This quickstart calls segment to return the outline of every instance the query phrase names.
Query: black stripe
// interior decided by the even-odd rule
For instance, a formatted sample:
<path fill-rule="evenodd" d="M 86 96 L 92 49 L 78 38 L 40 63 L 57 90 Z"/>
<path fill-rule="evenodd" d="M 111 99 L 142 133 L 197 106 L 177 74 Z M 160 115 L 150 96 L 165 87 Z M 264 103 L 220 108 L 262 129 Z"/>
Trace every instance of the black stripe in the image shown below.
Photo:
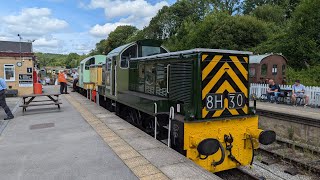
<path fill-rule="evenodd" d="M 243 75 L 234 63 L 235 62 L 228 62 L 228 64 L 236 74 L 239 78 L 245 87 L 246 86 L 247 86 L 248 81 L 247 81 Z"/>
<path fill-rule="evenodd" d="M 240 89 L 232 79 L 226 71 L 223 75 L 213 87 L 209 92 L 210 93 L 215 93 L 220 87 L 224 82 L 224 81 L 228 81 L 229 83 L 233 88 L 236 92 L 243 92 Z"/>
<path fill-rule="evenodd" d="M 213 111 L 209 111 L 207 115 L 205 117 L 206 119 L 211 118 L 212 118 L 213 114 L 217 111 L 215 110 Z"/>
<path fill-rule="evenodd" d="M 202 82 L 202 88 L 203 90 L 206 86 L 216 74 L 221 68 L 224 64 L 224 62 L 221 62 L 221 61 L 216 64 L 216 65 L 207 76 Z"/>
<path fill-rule="evenodd" d="M 246 115 L 246 113 L 242 110 L 244 109 L 236 109 L 240 116 L 241 115 Z"/>
<path fill-rule="evenodd" d="M 221 115 L 220 117 L 223 116 L 233 116 L 228 109 L 225 109 Z"/>
<path fill-rule="evenodd" d="M 244 59 L 244 57 L 242 55 L 241 57 L 237 56 L 237 57 L 241 63 L 248 64 Z M 248 58 L 247 56 L 248 60 L 250 59 Z"/>

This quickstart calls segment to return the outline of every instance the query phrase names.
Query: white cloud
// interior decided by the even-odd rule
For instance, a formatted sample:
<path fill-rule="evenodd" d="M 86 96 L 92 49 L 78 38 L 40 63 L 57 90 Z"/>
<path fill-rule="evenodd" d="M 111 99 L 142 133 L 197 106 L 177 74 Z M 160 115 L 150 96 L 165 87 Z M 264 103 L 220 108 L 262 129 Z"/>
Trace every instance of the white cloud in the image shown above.
<path fill-rule="evenodd" d="M 65 28 L 69 25 L 66 21 L 58 19 L 51 17 L 51 10 L 47 8 L 26 8 L 28 9 L 24 9 L 17 15 L 13 15 L 5 16 L 2 18 L 2 23 L 6 26 L 5 30 L 11 34 L 17 34 L 19 33 L 25 36 L 39 36 L 44 35 L 48 33 L 56 32 Z"/>
<path fill-rule="evenodd" d="M 42 38 L 38 38 L 40 39 L 36 39 L 33 43 L 33 46 L 38 47 L 45 47 L 58 48 L 59 44 L 60 46 L 60 41 L 57 39 Z"/>
<path fill-rule="evenodd" d="M 124 25 L 128 25 L 131 23 L 124 23 L 119 22 L 115 23 L 107 23 L 104 25 L 98 25 L 98 24 L 91 28 L 90 33 L 92 35 L 96 37 L 106 38 L 108 34 L 112 31 L 116 29 L 117 26 Z"/>
<path fill-rule="evenodd" d="M 86 6 L 86 8 L 96 9 L 99 8 L 103 8 L 108 22 L 103 25 L 96 25 L 90 30 L 90 34 L 99 37 L 105 37 L 113 30 L 118 26 L 126 24 L 127 25 L 131 25 L 135 26 L 140 29 L 148 25 L 152 17 L 154 17 L 160 9 L 164 6 L 169 6 L 168 2 L 164 1 L 159 2 L 153 5 L 145 0 L 91 0 L 90 4 Z M 116 22 L 112 22 L 113 19 L 121 19 Z M 81 7 L 85 7 L 83 4 L 81 4 Z"/>

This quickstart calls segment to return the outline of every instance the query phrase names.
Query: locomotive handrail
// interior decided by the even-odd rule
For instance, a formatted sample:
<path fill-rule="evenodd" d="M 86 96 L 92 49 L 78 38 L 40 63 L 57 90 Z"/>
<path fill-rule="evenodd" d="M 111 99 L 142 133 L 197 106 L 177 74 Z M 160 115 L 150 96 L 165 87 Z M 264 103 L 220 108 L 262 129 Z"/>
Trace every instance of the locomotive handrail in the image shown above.
<path fill-rule="evenodd" d="M 169 93 L 169 72 L 170 64 L 168 64 L 167 67 L 167 93 Z"/>
<path fill-rule="evenodd" d="M 157 103 L 154 103 L 154 111 L 155 117 L 154 122 L 155 120 L 154 129 L 154 138 L 157 139 Z"/>
<path fill-rule="evenodd" d="M 171 120 L 174 119 L 174 108 L 172 105 L 170 108 L 169 118 L 168 133 L 168 147 L 170 147 L 171 137 Z"/>

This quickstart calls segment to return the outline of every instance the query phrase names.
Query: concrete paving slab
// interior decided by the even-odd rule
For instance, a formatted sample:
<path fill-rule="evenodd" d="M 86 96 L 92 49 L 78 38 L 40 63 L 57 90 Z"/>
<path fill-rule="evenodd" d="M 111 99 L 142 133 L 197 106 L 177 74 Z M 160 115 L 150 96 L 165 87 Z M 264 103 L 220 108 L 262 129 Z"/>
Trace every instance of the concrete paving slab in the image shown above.
<path fill-rule="evenodd" d="M 101 117 L 97 116 L 100 120 L 106 124 L 117 123 L 123 122 L 123 120 L 117 116 L 115 115 L 108 115 L 108 117 Z"/>
<path fill-rule="evenodd" d="M 120 159 L 111 149 L 84 120 L 83 117 L 62 97 L 62 111 L 59 113 L 41 113 L 22 116 L 20 110 L 17 114 L 15 119 L 11 120 L 0 138 L 0 169 L 1 179 L 9 180 L 22 179 L 26 180 L 43 179 L 49 180 L 52 179 L 64 179 L 68 180 L 79 179 L 96 179 L 100 180 L 105 179 L 125 179 L 129 180 L 138 178 L 133 173 Z M 53 123 L 54 127 L 35 129 L 30 130 L 30 126 L 44 123 Z"/>
<path fill-rule="evenodd" d="M 178 164 L 173 164 L 160 168 L 162 172 L 166 175 L 171 179 L 184 179 L 194 177 L 198 177 L 194 179 L 197 179 L 203 178 L 205 177 L 201 177 L 200 172 L 194 171 L 194 167 L 192 165 L 191 167 L 189 163 L 176 163 Z"/>
<path fill-rule="evenodd" d="M 148 149 L 139 151 L 145 158 L 157 167 L 160 168 L 164 166 L 166 166 L 178 163 L 185 162 L 186 160 L 186 158 L 175 151 L 166 147 L 162 147 L 160 148 Z"/>
<path fill-rule="evenodd" d="M 117 123 L 114 123 L 108 124 L 108 127 L 114 131 L 117 130 L 124 130 L 133 128 L 135 126 L 133 126 L 129 123 L 125 121 Z"/>
<path fill-rule="evenodd" d="M 132 128 L 122 129 L 118 129 L 114 130 L 115 132 L 116 133 L 122 138 L 126 140 L 127 139 L 131 139 L 129 140 L 134 139 L 140 137 L 146 137 L 150 136 L 146 134 L 142 131 L 133 126 L 130 127 Z"/>
<path fill-rule="evenodd" d="M 163 143 L 159 142 L 150 139 L 148 139 L 153 137 L 149 137 L 141 136 L 143 137 L 128 138 L 126 139 L 127 143 L 131 145 L 132 147 L 138 151 L 150 149 L 154 149 L 156 148 L 163 147 Z"/>

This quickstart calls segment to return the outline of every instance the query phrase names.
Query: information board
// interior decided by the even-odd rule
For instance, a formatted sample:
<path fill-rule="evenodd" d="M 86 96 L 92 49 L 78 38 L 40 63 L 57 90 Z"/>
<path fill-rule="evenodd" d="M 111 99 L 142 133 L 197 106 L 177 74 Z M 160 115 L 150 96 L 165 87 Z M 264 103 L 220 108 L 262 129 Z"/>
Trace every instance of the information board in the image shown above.
<path fill-rule="evenodd" d="M 33 87 L 33 79 L 32 74 L 19 74 L 19 87 Z"/>

